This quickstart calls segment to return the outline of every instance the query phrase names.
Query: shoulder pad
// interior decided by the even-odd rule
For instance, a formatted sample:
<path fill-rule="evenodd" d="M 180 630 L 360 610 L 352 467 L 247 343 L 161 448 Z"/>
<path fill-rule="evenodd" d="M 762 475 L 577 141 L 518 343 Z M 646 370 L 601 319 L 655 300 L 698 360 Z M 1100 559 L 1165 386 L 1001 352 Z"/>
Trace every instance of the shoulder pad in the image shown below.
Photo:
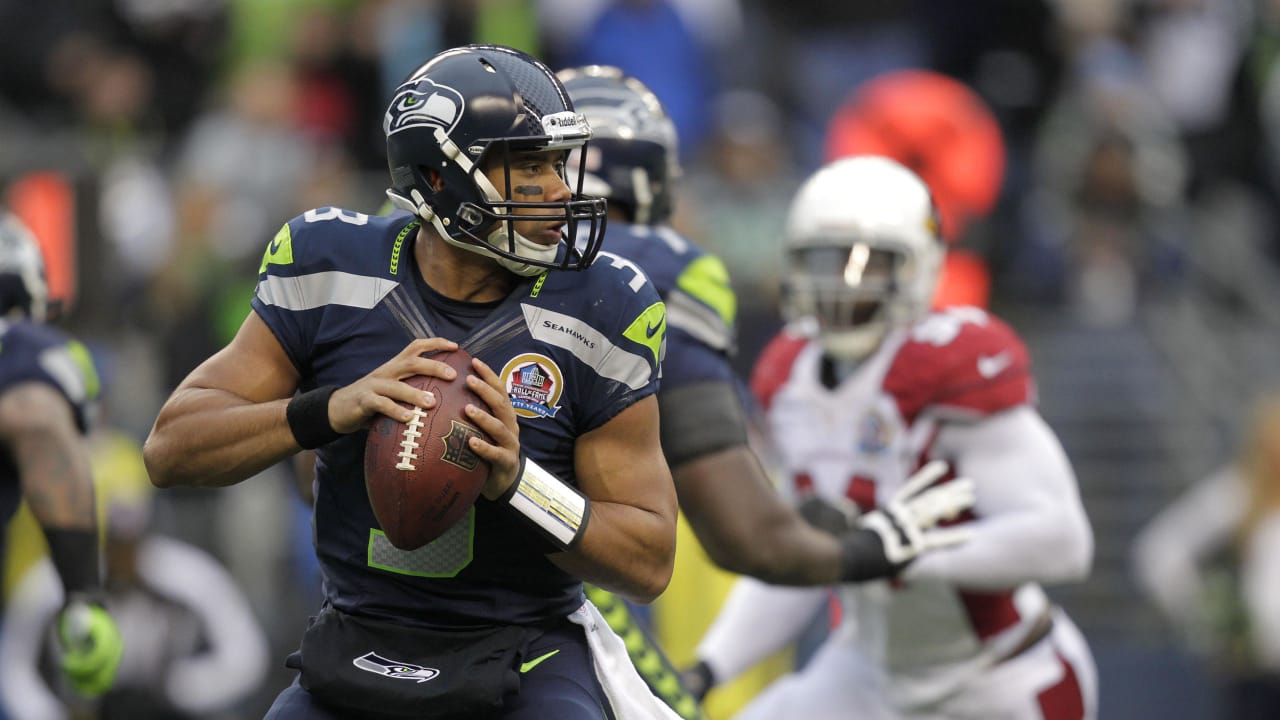
<path fill-rule="evenodd" d="M 376 276 L 396 276 L 411 258 L 406 254 L 402 255 L 419 223 L 413 216 L 401 213 L 390 216 L 378 216 L 332 207 L 311 209 L 285 223 L 267 245 L 258 274 L 295 275 L 337 268 L 349 273 Z"/>
<path fill-rule="evenodd" d="M 931 314 L 910 328 L 908 336 L 897 352 L 884 381 L 884 389 L 897 401 L 902 416 L 910 421 L 926 408 L 943 409 L 966 416 L 982 416 L 1034 400 L 1035 394 L 1029 356 L 1023 342 L 1006 323 L 980 309 L 972 307 L 955 307 Z"/>

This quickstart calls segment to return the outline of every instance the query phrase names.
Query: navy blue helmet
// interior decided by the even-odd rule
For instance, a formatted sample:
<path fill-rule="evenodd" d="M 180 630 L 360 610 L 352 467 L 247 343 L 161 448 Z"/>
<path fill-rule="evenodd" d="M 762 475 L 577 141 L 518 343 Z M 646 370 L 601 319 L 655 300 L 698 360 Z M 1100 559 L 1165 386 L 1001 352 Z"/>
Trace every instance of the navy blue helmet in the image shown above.
<path fill-rule="evenodd" d="M 469 45 L 440 53 L 416 70 L 396 91 L 383 118 L 392 183 L 386 193 L 394 204 L 429 221 L 445 240 L 469 250 L 494 257 L 506 268 L 521 275 L 536 275 L 546 268 L 579 269 L 589 266 L 599 249 L 604 230 L 605 200 L 582 195 L 582 178 L 565 179 L 574 194 L 565 202 L 519 202 L 506 199 L 483 173 L 496 163 L 507 163 L 508 179 L 512 154 L 532 151 L 581 149 L 591 136 L 590 127 L 572 103 L 561 82 L 545 64 L 518 50 L 498 45 Z M 513 209 L 537 208 L 540 220 L 564 220 L 567 237 L 559 246 L 546 247 L 529 240 L 514 232 Z M 429 171 L 438 173 L 443 185 L 438 191 L 431 185 Z"/>
<path fill-rule="evenodd" d="M 621 207 L 630 222 L 643 225 L 659 224 L 668 221 L 672 211 L 673 182 L 680 174 L 676 128 L 655 94 L 639 80 L 612 66 L 590 65 L 562 70 L 558 74 L 578 111 L 585 116 L 593 131 L 592 143 L 585 151 L 586 188 L 589 192 L 607 197 L 611 205 Z"/>

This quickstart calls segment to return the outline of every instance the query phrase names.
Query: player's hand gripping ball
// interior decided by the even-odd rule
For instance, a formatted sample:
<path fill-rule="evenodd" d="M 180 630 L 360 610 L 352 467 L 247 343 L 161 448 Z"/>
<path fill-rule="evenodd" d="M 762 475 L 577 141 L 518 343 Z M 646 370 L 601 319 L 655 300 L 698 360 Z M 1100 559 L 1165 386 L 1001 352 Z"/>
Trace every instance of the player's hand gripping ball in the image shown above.
<path fill-rule="evenodd" d="M 431 358 L 446 363 L 458 372 L 453 382 L 430 376 L 412 376 L 402 381 L 435 394 L 437 405 L 429 410 L 400 403 L 416 413 L 407 424 L 382 414 L 370 425 L 364 457 L 365 482 L 372 509 L 387 539 L 402 551 L 416 549 L 436 539 L 451 527 L 472 507 L 488 477 L 491 466 L 470 449 L 468 441 L 472 436 L 488 437 L 467 418 L 463 409 L 469 402 L 485 409 L 485 403 L 467 387 L 465 380 L 470 371 L 471 355 L 462 349 L 434 354 Z"/>

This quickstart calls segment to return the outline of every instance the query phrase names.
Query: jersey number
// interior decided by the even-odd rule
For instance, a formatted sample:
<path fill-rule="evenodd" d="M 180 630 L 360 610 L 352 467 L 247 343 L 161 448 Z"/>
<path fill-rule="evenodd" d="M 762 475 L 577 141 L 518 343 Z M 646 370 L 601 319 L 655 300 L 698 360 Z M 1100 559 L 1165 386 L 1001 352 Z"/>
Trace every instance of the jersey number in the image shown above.
<path fill-rule="evenodd" d="M 990 317 L 982 309 L 971 307 L 949 308 L 942 312 L 930 315 L 911 330 L 911 340 L 940 347 L 951 343 L 960 333 L 965 324 L 986 325 Z"/>
<path fill-rule="evenodd" d="M 415 550 L 402 550 L 393 546 L 381 530 L 370 528 L 367 562 L 370 567 L 403 575 L 432 578 L 454 577 L 472 562 L 474 555 L 475 509 L 473 506 L 467 514 L 435 540 Z"/>
<path fill-rule="evenodd" d="M 328 207 L 308 210 L 304 213 L 303 218 L 305 222 L 318 222 L 336 219 L 345 223 L 360 226 L 368 224 L 369 216 L 363 213 L 345 211 L 339 208 Z"/>
<path fill-rule="evenodd" d="M 637 292 L 645 285 L 646 277 L 640 267 L 630 260 L 608 251 L 601 251 L 598 256 L 608 258 L 610 262 L 610 266 L 622 270 L 629 270 L 632 274 L 632 278 L 628 284 L 633 292 Z"/>

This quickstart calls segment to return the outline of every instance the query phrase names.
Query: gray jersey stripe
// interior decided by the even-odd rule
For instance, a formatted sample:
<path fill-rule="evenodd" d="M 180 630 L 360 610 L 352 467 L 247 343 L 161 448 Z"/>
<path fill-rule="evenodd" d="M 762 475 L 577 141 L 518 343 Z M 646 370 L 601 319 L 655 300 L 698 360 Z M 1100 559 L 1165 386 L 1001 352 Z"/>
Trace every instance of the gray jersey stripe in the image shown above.
<path fill-rule="evenodd" d="M 514 315 L 495 326 L 483 329 L 480 333 L 470 337 L 467 341 L 467 348 L 472 355 L 479 355 L 493 347 L 497 347 L 525 331 L 525 323 L 523 318 Z"/>
<path fill-rule="evenodd" d="M 733 331 L 726 325 L 717 312 L 686 293 L 673 289 L 666 298 L 667 318 L 670 327 L 680 328 L 708 346 L 720 351 L 727 352 L 731 350 L 733 345 Z"/>
<path fill-rule="evenodd" d="M 367 309 L 371 309 L 399 284 L 394 280 L 335 271 L 327 271 L 292 277 L 269 275 L 258 283 L 257 296 L 262 303 L 294 311 L 308 310 L 335 304 Z"/>
<path fill-rule="evenodd" d="M 530 333 L 537 340 L 568 350 L 602 376 L 624 384 L 635 391 L 647 385 L 652 376 L 649 364 L 644 357 L 626 351 L 615 345 L 602 334 L 577 318 L 527 304 L 521 304 Z"/>
<path fill-rule="evenodd" d="M 387 305 L 393 316 L 411 339 L 435 337 L 435 333 L 427 320 L 408 296 L 408 292 L 404 285 L 400 285 L 387 295 Z"/>

